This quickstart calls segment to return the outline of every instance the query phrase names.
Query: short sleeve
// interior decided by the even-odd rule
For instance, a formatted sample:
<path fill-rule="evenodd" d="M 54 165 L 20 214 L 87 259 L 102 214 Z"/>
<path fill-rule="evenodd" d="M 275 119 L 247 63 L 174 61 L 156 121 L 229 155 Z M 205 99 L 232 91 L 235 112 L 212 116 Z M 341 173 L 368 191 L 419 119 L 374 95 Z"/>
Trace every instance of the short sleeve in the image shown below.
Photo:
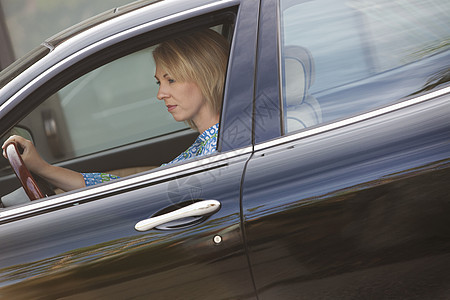
<path fill-rule="evenodd" d="M 85 181 L 85 185 L 88 186 L 90 186 L 98 184 L 120 178 L 121 177 L 105 173 L 81 173 Z"/>

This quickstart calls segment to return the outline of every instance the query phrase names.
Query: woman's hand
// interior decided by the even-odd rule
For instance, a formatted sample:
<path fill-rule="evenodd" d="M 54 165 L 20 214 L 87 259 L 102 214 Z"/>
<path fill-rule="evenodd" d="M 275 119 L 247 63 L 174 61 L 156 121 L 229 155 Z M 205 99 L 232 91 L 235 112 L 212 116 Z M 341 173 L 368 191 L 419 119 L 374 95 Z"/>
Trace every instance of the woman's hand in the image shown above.
<path fill-rule="evenodd" d="M 30 171 L 40 175 L 43 170 L 51 165 L 44 161 L 37 151 L 32 142 L 18 135 L 15 135 L 8 138 L 2 146 L 3 152 L 3 156 L 7 159 L 6 147 L 9 143 L 14 142 L 18 145 L 18 147 L 23 149 L 23 153 L 21 155 L 22 159 L 27 167 Z"/>
<path fill-rule="evenodd" d="M 6 159 L 7 157 L 5 149 L 8 144 L 15 141 L 23 150 L 21 156 L 27 168 L 32 172 L 43 178 L 51 184 L 65 191 L 67 191 L 85 187 L 85 182 L 83 177 L 80 173 L 67 169 L 51 165 L 44 161 L 37 151 L 32 142 L 20 136 L 15 135 L 8 138 L 2 146 L 3 151 L 3 155 Z"/>

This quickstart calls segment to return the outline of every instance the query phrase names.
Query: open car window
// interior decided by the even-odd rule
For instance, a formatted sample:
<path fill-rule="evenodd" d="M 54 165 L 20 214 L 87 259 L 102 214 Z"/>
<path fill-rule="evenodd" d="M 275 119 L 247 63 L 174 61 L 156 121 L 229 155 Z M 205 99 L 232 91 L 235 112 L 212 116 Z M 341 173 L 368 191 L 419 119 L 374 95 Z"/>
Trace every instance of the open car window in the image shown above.
<path fill-rule="evenodd" d="M 172 160 L 191 145 L 199 134 L 183 122 L 177 122 L 168 112 L 164 102 L 157 99 L 158 86 L 155 77 L 155 64 L 151 53 L 162 41 L 198 30 L 211 29 L 224 36 L 231 44 L 234 26 L 234 10 L 210 15 L 203 19 L 188 21 L 158 30 L 156 34 L 150 32 L 110 47 L 85 59 L 65 70 L 51 82 L 47 83 L 25 101 L 41 102 L 17 124 L 18 128 L 25 128 L 41 156 L 48 162 L 80 172 L 110 172 L 121 177 L 137 173 L 158 167 Z M 3 160 L 0 177 L 1 195 L 5 195 L 20 186 L 8 166 L 7 160 Z"/>

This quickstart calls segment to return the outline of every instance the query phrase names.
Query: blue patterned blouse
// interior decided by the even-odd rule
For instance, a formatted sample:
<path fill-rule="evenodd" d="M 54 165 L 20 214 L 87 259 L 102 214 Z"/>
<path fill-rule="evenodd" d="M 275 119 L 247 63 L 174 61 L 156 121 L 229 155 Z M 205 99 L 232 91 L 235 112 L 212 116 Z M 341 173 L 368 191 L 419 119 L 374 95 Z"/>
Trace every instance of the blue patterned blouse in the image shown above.
<path fill-rule="evenodd" d="M 219 129 L 219 124 L 217 123 L 200 134 L 192 145 L 178 156 L 174 159 L 168 163 L 161 165 L 163 166 L 168 165 L 182 161 L 187 160 L 194 157 L 198 157 L 210 154 L 216 151 L 218 131 Z M 85 181 L 86 186 L 90 186 L 116 179 L 120 177 L 105 173 L 81 173 Z"/>

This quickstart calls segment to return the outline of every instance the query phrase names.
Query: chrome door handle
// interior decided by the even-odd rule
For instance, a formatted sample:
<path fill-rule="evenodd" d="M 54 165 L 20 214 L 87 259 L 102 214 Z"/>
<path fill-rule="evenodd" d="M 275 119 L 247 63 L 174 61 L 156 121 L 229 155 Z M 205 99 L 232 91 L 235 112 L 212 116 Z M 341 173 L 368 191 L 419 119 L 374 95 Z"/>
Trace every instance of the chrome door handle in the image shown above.
<path fill-rule="evenodd" d="M 137 231 L 146 231 L 166 223 L 184 218 L 191 217 L 205 216 L 206 215 L 211 214 L 219 210 L 221 205 L 219 201 L 215 200 L 206 200 L 197 202 L 176 210 L 159 216 L 153 217 L 143 220 L 139 222 L 134 226 Z"/>

